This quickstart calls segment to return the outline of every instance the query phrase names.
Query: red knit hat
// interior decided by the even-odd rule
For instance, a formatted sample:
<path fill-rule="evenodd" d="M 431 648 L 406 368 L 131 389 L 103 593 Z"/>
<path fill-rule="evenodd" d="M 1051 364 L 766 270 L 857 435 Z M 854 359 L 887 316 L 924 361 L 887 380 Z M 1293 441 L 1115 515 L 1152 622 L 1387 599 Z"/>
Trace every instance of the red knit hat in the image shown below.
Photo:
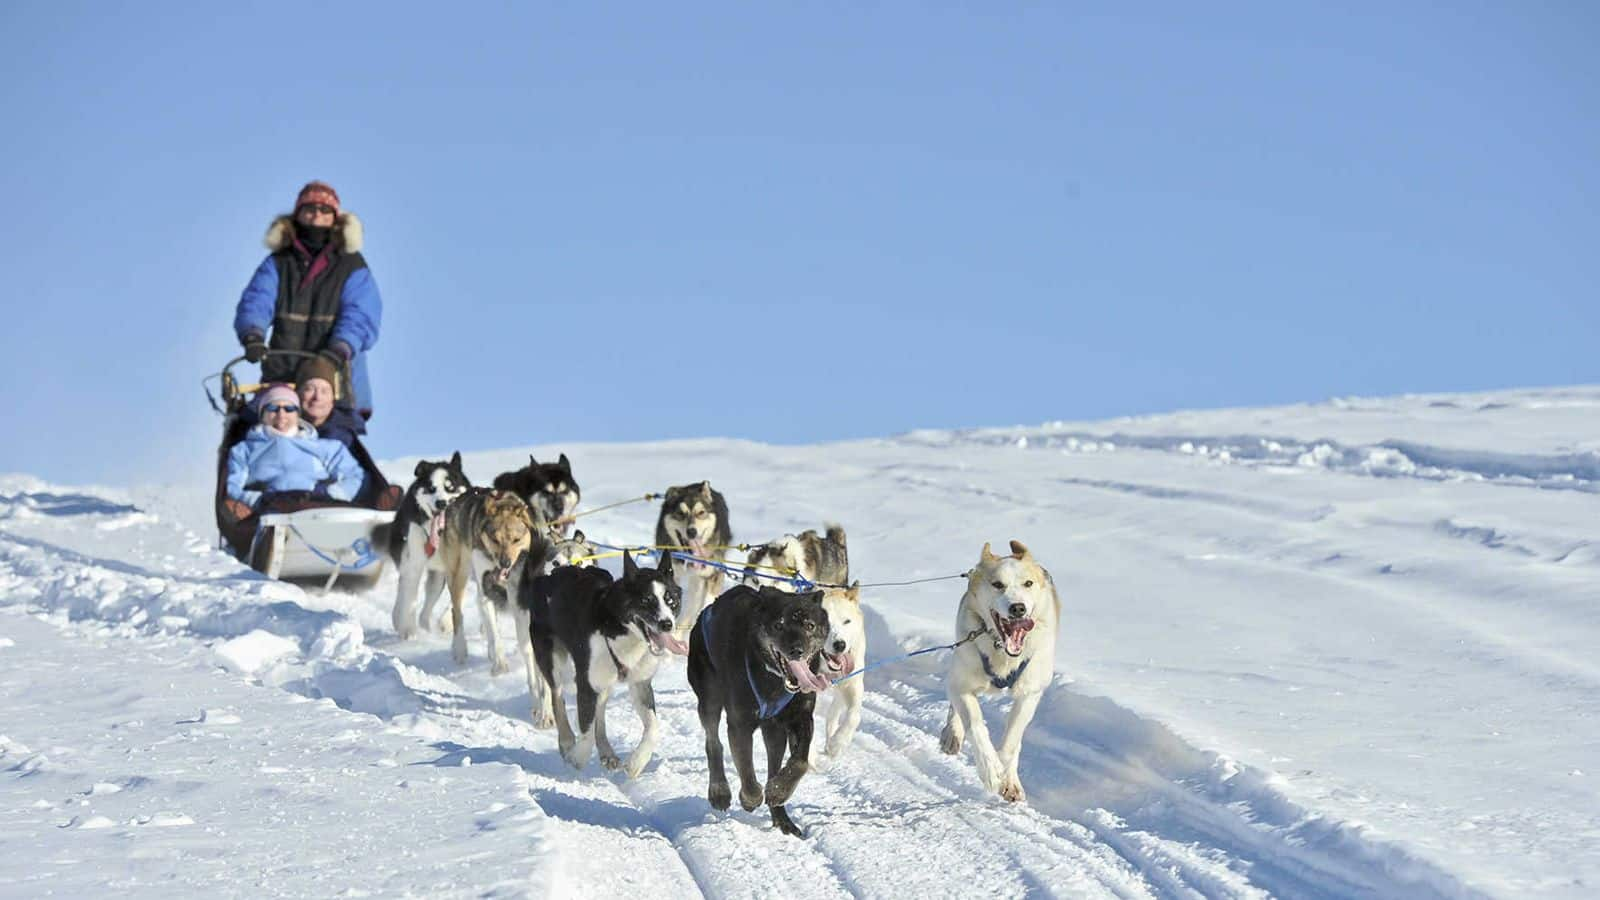
<path fill-rule="evenodd" d="M 336 215 L 339 211 L 340 203 L 338 195 L 332 186 L 322 181 L 311 181 L 302 188 L 297 197 L 295 205 L 295 211 L 308 204 L 322 204 L 332 207 Z"/>

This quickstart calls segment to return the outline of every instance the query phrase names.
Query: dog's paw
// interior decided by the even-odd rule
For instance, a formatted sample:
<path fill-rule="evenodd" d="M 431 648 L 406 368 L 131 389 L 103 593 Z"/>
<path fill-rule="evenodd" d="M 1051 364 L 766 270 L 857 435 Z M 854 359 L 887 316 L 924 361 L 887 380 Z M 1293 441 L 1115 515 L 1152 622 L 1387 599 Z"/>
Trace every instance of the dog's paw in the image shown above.
<path fill-rule="evenodd" d="M 497 677 L 505 674 L 510 671 L 510 666 L 508 661 L 503 657 L 498 657 L 492 661 L 490 669 L 491 676 Z"/>
<path fill-rule="evenodd" d="M 759 784 L 752 787 L 742 785 L 739 796 L 740 804 L 743 809 L 748 812 L 754 810 L 764 802 L 764 792 Z"/>
<path fill-rule="evenodd" d="M 630 755 L 625 768 L 626 775 L 630 778 L 637 778 L 642 772 L 648 763 L 652 754 L 645 753 L 643 754 L 636 752 Z"/>
<path fill-rule="evenodd" d="M 709 804 L 715 809 L 721 811 L 725 811 L 731 806 L 731 789 L 726 782 L 718 783 L 712 782 L 709 787 L 707 796 Z"/>
<path fill-rule="evenodd" d="M 985 758 L 982 754 L 978 754 L 976 762 L 980 781 L 987 791 L 998 792 L 1004 779 L 1003 771 L 998 760 Z"/>
<path fill-rule="evenodd" d="M 555 720 L 553 715 L 548 709 L 540 708 L 535 708 L 531 714 L 531 723 L 536 729 L 545 730 L 552 729 L 555 725 Z"/>
<path fill-rule="evenodd" d="M 1025 798 L 1025 793 L 1019 779 L 1014 776 L 1008 776 L 1002 782 L 998 792 L 1000 797 L 1010 802 L 1023 802 Z"/>
<path fill-rule="evenodd" d="M 418 633 L 418 628 L 415 622 L 400 624 L 396 626 L 396 635 L 398 639 L 403 641 L 414 639 Z"/>
<path fill-rule="evenodd" d="M 780 806 L 772 806 L 771 811 L 772 823 L 783 833 L 798 838 L 805 839 L 805 833 L 789 816 L 784 808 Z"/>
<path fill-rule="evenodd" d="M 452 642 L 452 658 L 456 665 L 465 665 L 468 660 L 468 652 L 466 643 L 464 639 L 460 639 Z"/>
<path fill-rule="evenodd" d="M 620 757 L 611 751 L 604 751 L 599 754 L 598 759 L 603 768 L 609 771 L 614 771 L 622 767 L 622 762 Z"/>
<path fill-rule="evenodd" d="M 951 726 L 947 725 L 942 731 L 940 747 L 944 754 L 954 755 L 960 752 L 963 740 L 962 735 L 954 730 Z"/>

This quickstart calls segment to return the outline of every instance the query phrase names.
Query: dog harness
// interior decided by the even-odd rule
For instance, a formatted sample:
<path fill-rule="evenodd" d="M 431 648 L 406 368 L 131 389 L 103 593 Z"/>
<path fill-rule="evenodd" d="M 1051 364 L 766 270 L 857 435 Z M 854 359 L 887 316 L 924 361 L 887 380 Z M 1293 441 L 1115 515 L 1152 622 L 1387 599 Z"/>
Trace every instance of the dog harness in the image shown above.
<path fill-rule="evenodd" d="M 770 702 L 764 697 L 755 682 L 747 652 L 745 658 L 745 670 L 748 684 L 758 704 L 758 715 L 760 719 L 769 719 L 781 713 L 787 706 L 795 695 L 786 690 L 780 699 Z M 713 645 L 711 626 L 715 608 L 714 604 L 705 608 L 701 615 L 699 624 L 704 636 L 708 649 Z"/>
<path fill-rule="evenodd" d="M 1026 669 L 1031 661 L 1031 656 L 1024 660 L 1014 671 L 1004 678 L 998 677 L 992 668 L 988 657 L 979 651 L 980 656 L 985 674 L 989 677 L 992 685 L 998 690 L 1009 690 Z"/>
<path fill-rule="evenodd" d="M 612 648 L 608 638 L 604 642 L 611 659 L 618 672 L 620 679 L 626 681 L 629 676 L 629 668 L 619 660 Z"/>

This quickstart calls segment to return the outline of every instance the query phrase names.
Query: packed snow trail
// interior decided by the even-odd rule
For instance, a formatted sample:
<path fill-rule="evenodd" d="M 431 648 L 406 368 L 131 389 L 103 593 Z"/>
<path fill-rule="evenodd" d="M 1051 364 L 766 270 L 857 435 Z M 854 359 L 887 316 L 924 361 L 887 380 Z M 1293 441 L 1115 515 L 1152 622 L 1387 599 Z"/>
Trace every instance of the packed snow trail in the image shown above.
<path fill-rule="evenodd" d="M 10 719 L 25 737 L 8 736 L 7 755 L 23 757 L 5 770 L 35 803 L 73 804 L 73 785 L 96 778 L 141 786 L 164 802 L 171 791 L 219 796 L 156 814 L 218 832 L 204 848 L 161 847 L 149 863 L 105 881 L 102 866 L 78 868 L 63 884 L 134 891 L 214 885 L 221 876 L 187 854 L 221 854 L 234 835 L 271 851 L 228 887 L 245 893 L 276 885 L 321 885 L 361 857 L 376 861 L 357 881 L 366 889 L 439 892 L 444 871 L 483 890 L 529 890 L 636 882 L 724 896 L 962 895 L 977 886 L 1009 895 L 1110 896 L 1348 896 L 1383 892 L 1396 884 L 1378 867 L 1302 851 L 1277 838 L 1259 836 L 1227 806 L 1264 799 L 1243 791 L 1208 800 L 1147 770 L 1125 779 L 1126 793 L 1155 793 L 1184 812 L 1131 826 L 1113 812 L 1055 803 L 1049 784 L 1089 773 L 1102 785 L 1115 769 L 1068 732 L 1056 734 L 1023 769 L 1035 788 L 1034 808 L 1007 805 L 981 790 L 967 761 L 938 753 L 936 733 L 943 713 L 934 664 L 874 685 L 856 744 L 846 756 L 807 778 L 792 808 L 813 839 L 797 842 L 770 829 L 763 813 L 714 814 L 706 804 L 702 739 L 680 666 L 657 680 L 664 734 L 656 761 L 638 781 L 569 769 L 554 750 L 553 735 L 530 728 L 517 678 L 489 679 L 480 659 L 457 671 L 442 638 L 401 643 L 386 635 L 367 644 L 361 618 L 383 619 L 388 590 L 331 596 L 366 612 L 357 619 L 297 604 L 297 589 L 244 574 L 186 534 L 171 534 L 197 565 L 185 566 L 159 546 L 165 526 L 141 510 L 91 495 L 35 491 L 10 498 L 32 533 L 101 543 L 106 533 L 134 534 L 132 558 L 100 557 L 9 528 L 1 535 L 8 632 L 54 664 L 22 664 L 7 706 L 35 713 Z M 43 807 L 19 832 L 61 836 L 84 826 L 123 837 L 141 827 L 140 815 L 96 799 L 79 818 L 43 824 L 56 807 Z M 86 762 L 42 796 L 34 744 L 63 747 Z M 449 850 L 466 837 L 434 822 L 455 810 L 474 831 L 494 831 L 496 849 Z M 155 769 L 96 776 L 107 753 L 152 758 Z M 462 777 L 488 778 L 499 800 L 463 803 Z M 129 732 L 131 748 L 99 737 L 134 723 L 159 722 L 158 736 Z M 162 682 L 198 709 L 187 718 L 141 708 L 173 703 Z M 393 728 L 376 728 L 364 717 L 292 701 L 307 696 L 387 720 Z M 637 736 L 631 714 L 612 717 L 614 741 L 624 748 Z M 1057 686 L 1049 705 L 1107 706 Z M 239 682 L 238 675 L 289 688 L 281 700 Z M 376 789 L 362 774 L 394 768 L 407 772 Z M 72 716 L 61 716 L 61 697 L 94 699 Z M 281 711 L 292 706 L 324 719 L 316 729 Z M 892 639 L 882 620 L 873 618 L 873 636 L 880 647 Z M 141 685 L 149 686 L 99 696 L 95 684 Z M 220 742 L 245 735 L 251 746 L 238 750 Z M 530 803 L 510 814 L 507 791 Z M 33 616 L 51 620 L 66 634 L 53 636 Z M 16 880 L 63 876 L 24 869 Z M 163 772 L 174 783 L 163 791 L 150 772 Z M 1167 825 L 1182 825 L 1182 838 L 1160 834 Z M 99 647 L 51 647 L 72 639 Z M 238 783 L 241 770 L 266 783 Z M 1042 720 L 1036 738 L 1054 734 Z"/>
<path fill-rule="evenodd" d="M 954 433 L 790 449 L 727 440 L 567 447 L 589 506 L 708 476 L 729 498 L 736 540 L 759 540 L 841 519 L 848 530 L 853 574 L 865 581 L 929 577 L 967 568 L 984 540 L 1024 539 L 1055 576 L 1066 607 L 1057 678 L 1023 744 L 1024 808 L 1000 803 L 980 788 L 969 757 L 939 754 L 942 653 L 872 671 L 860 733 L 847 755 L 803 780 L 790 809 L 811 838 L 797 842 L 772 832 L 763 813 L 714 813 L 706 803 L 702 739 L 680 663 L 656 680 L 663 727 L 657 757 L 639 780 L 564 765 L 549 733 L 530 728 L 521 676 L 490 679 L 473 621 L 470 664 L 456 668 L 441 637 L 398 643 L 389 628 L 393 573 L 370 590 L 313 592 L 260 580 L 210 549 L 210 485 L 194 481 L 150 491 L 72 490 L 15 478 L 0 485 L 0 627 L 41 614 L 72 641 L 109 627 L 107 665 L 118 671 L 184 664 L 241 692 L 227 707 L 247 722 L 276 717 L 271 700 L 257 716 L 249 696 L 331 699 L 339 708 L 303 703 L 333 731 L 401 742 L 426 778 L 511 778 L 532 815 L 499 852 L 506 825 L 467 838 L 447 823 L 404 835 L 380 886 L 345 867 L 327 875 L 341 889 L 395 891 L 434 884 L 420 847 L 450 855 L 464 839 L 494 845 L 451 884 L 461 892 L 566 893 L 648 884 L 675 896 L 1024 895 L 1141 897 L 1589 896 L 1600 879 L 1599 747 L 1600 537 L 1587 473 L 1600 390 L 1573 389 L 1467 398 L 1412 398 Z M 949 641 L 959 582 L 941 582 L 870 593 L 868 660 Z M 1428 445 L 1455 468 L 1380 471 L 1329 455 L 1238 454 L 1227 447 L 1292 442 L 1341 448 Z M 58 718 L 0 731 L 28 751 L 90 742 L 72 729 L 94 709 L 66 683 L 48 699 Z M 653 531 L 654 510 L 640 504 L 586 518 L 584 530 L 606 542 L 638 543 Z M 385 803 L 403 820 L 471 815 L 470 791 L 444 793 L 430 811 L 389 793 L 372 802 L 373 830 L 387 833 Z M 14 811 L 36 801 L 15 750 L 0 756 L 0 803 Z M 468 471 L 480 481 L 526 460 L 526 449 L 467 455 Z M 127 880 L 118 860 L 88 848 L 80 877 Z M 624 701 L 611 705 L 613 741 L 626 753 L 638 726 Z M 93 813 L 129 835 L 141 814 Z M 385 469 L 403 476 L 415 460 L 396 460 Z M 151 742 L 152 759 L 182 745 Z"/>

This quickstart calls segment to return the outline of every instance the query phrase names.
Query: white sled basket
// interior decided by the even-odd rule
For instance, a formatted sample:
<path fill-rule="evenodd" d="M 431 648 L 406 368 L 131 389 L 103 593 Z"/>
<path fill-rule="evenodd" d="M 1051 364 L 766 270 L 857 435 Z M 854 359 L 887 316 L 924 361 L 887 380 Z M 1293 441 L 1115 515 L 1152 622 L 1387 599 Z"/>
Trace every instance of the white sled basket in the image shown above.
<path fill-rule="evenodd" d="M 328 507 L 262 515 L 251 554 L 256 569 L 271 578 L 327 578 L 330 586 L 335 579 L 345 577 L 372 579 L 380 574 L 386 553 L 379 536 L 381 530 L 393 521 L 394 512 L 352 507 Z"/>

